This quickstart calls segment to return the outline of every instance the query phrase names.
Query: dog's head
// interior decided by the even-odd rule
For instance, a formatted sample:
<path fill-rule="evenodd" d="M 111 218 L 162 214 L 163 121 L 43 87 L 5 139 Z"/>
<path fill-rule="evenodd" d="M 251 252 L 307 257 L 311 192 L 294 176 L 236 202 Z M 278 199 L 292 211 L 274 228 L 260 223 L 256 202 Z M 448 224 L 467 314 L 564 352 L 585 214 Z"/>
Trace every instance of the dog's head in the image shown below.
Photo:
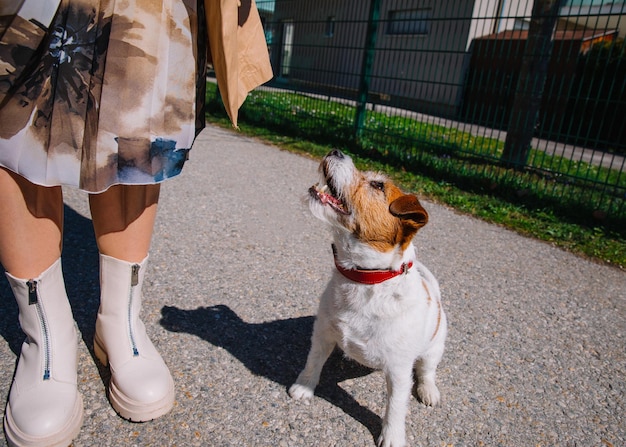
<path fill-rule="evenodd" d="M 409 245 L 416 232 L 428 222 L 428 215 L 415 195 L 405 194 L 386 177 L 378 173 L 358 171 L 349 157 L 338 150 L 334 150 L 325 156 L 320 165 L 320 182 L 309 189 L 309 207 L 315 216 L 337 228 L 347 232 L 359 241 L 381 252 L 388 252 L 398 248 L 402 251 Z"/>

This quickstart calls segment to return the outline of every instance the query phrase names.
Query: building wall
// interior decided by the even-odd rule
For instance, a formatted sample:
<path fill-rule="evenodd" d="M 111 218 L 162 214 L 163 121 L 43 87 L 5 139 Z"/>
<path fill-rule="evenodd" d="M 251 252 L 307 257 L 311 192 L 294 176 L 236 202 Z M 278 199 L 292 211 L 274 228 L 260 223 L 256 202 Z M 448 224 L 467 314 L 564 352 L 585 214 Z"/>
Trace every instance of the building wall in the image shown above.
<path fill-rule="evenodd" d="M 616 1 L 612 2 L 606 1 L 575 2 L 561 9 L 561 16 L 565 18 L 569 21 L 588 28 L 597 29 L 617 29 L 620 38 L 626 38 L 626 1 Z"/>
<path fill-rule="evenodd" d="M 384 23 L 378 34 L 377 49 L 383 50 L 376 53 L 371 86 L 372 91 L 379 91 L 394 98 L 414 100 L 417 110 L 428 113 L 452 113 L 458 102 L 467 57 L 466 48 L 473 10 L 473 2 L 454 0 L 427 0 L 419 2 L 421 8 L 429 8 L 431 12 L 430 27 L 427 35 L 394 35 L 387 32 L 388 23 Z M 390 12 L 406 8 L 406 2 L 399 0 L 388 0 L 381 4 L 381 18 L 388 19 Z"/>
<path fill-rule="evenodd" d="M 370 101 L 378 102 L 442 116 L 456 116 L 459 111 L 473 43 L 478 38 L 503 31 L 527 27 L 534 0 L 381 0 L 378 30 L 376 36 L 376 47 L 369 86 Z M 303 87 L 311 91 L 353 99 L 357 97 L 365 47 L 370 0 L 276 0 L 271 32 L 274 36 L 271 51 L 273 65 L 279 81 Z M 389 32 L 390 12 L 425 9 L 430 13 L 428 34 L 393 34 Z M 287 26 L 293 27 L 293 39 L 287 46 L 280 31 Z M 621 27 L 622 15 L 611 17 L 617 28 Z M 575 13 L 572 7 L 562 9 L 562 14 Z M 589 27 L 596 18 L 592 17 L 584 23 Z M 611 12 L 617 13 L 612 3 Z"/>
<path fill-rule="evenodd" d="M 425 112 L 452 114 L 459 103 L 464 74 L 468 59 L 468 45 L 475 2 L 463 0 L 381 0 L 380 21 L 376 39 L 376 50 L 372 70 L 370 93 L 379 100 L 412 108 Z M 362 0 L 317 0 L 313 1 L 276 1 L 274 22 L 293 21 L 294 35 L 289 74 L 289 82 L 300 82 L 313 86 L 336 85 L 347 97 L 358 91 L 364 51 L 370 2 Z M 430 28 L 427 35 L 389 34 L 388 21 L 390 12 L 417 8 L 430 10 Z M 499 0 L 483 0 L 493 11 Z M 334 33 L 328 34 L 328 24 L 331 17 L 334 22 Z M 484 34 L 490 34 L 493 28 L 486 26 Z M 473 26 L 473 34 L 480 33 L 477 27 Z"/>
<path fill-rule="evenodd" d="M 277 1 L 274 16 L 274 23 L 283 24 L 292 21 L 294 28 L 293 45 L 288 79 L 326 85 L 335 85 L 347 89 L 357 89 L 365 39 L 369 2 L 357 0 L 344 1 L 328 0 L 317 0 L 313 1 Z M 334 31 L 332 35 L 327 35 L 328 20 L 332 17 L 334 22 Z M 280 25 L 278 25 L 276 44 L 282 45 Z M 285 52 L 280 50 L 274 52 Z"/>
<path fill-rule="evenodd" d="M 532 10 L 533 0 L 479 0 L 474 3 L 474 9 L 472 15 L 474 19 L 471 25 L 466 48 L 469 52 L 473 39 L 507 30 L 512 30 L 519 27 L 519 22 L 521 17 L 530 17 Z"/>

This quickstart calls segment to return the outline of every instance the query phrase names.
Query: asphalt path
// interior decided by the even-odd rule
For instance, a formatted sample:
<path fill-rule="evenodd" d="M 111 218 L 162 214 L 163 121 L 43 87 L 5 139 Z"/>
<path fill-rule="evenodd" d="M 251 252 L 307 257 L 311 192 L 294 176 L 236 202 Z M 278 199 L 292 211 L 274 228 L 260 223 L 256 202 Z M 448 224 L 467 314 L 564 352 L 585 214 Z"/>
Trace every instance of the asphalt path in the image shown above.
<path fill-rule="evenodd" d="M 373 446 L 380 431 L 385 398 L 384 377 L 334 354 L 326 365 L 315 398 L 308 404 L 291 400 L 286 391 L 304 365 L 318 299 L 333 269 L 329 232 L 310 215 L 303 201 L 307 188 L 317 180 L 315 160 L 285 152 L 233 131 L 210 127 L 201 132 L 182 175 L 164 184 L 144 291 L 143 318 L 149 334 L 171 369 L 176 385 L 176 403 L 171 413 L 155 421 L 139 424 L 123 421 L 109 406 L 105 392 L 110 374 L 95 361 L 92 341 L 98 304 L 98 258 L 85 194 L 66 189 L 66 232 L 63 260 L 67 288 L 80 333 L 79 386 L 85 401 L 85 422 L 74 446 Z M 626 447 L 626 272 L 590 261 L 426 201 L 430 222 L 415 238 L 419 256 L 439 280 L 449 323 L 446 351 L 437 376 L 443 400 L 439 407 L 427 408 L 412 397 L 407 418 L 407 438 L 411 446 L 509 446 Z M 0 396 L 6 400 L 23 336 L 17 322 L 17 309 L 6 281 L 0 280 Z"/>

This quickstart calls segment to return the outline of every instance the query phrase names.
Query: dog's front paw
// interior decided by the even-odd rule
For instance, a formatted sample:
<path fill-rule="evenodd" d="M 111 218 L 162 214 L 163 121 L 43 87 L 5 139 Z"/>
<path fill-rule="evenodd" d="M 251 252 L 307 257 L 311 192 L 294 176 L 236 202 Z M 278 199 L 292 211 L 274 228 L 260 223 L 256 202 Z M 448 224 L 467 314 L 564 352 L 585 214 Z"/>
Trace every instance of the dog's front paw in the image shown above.
<path fill-rule="evenodd" d="M 440 393 L 437 387 L 434 382 L 425 382 L 418 385 L 417 390 L 417 395 L 421 402 L 428 406 L 436 406 L 440 401 Z"/>
<path fill-rule="evenodd" d="M 297 400 L 309 400 L 313 397 L 314 391 L 313 389 L 305 385 L 300 384 L 295 382 L 289 389 L 289 393 L 291 397 Z"/>
<path fill-rule="evenodd" d="M 400 430 L 394 430 L 387 426 L 383 426 L 382 432 L 378 439 L 377 443 L 378 447 L 407 447 L 405 436 L 404 429 Z"/>

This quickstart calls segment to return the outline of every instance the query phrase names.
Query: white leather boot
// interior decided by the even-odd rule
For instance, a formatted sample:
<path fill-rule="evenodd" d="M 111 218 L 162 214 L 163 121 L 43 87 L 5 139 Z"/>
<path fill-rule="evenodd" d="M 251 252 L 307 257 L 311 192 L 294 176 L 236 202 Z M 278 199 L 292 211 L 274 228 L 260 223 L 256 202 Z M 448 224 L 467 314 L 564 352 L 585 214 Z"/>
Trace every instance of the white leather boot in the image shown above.
<path fill-rule="evenodd" d="M 4 418 L 5 432 L 9 446 L 50 446 L 67 447 L 78 434 L 83 420 L 83 402 L 77 388 L 78 334 L 65 289 L 60 258 L 37 278 L 26 280 L 6 274 L 19 307 L 19 321 L 26 338 L 24 342 L 11 388 Z"/>
<path fill-rule="evenodd" d="M 110 366 L 111 378 L 109 389 L 109 399 L 112 406 L 123 418 L 136 422 L 152 420 L 169 412 L 174 402 L 174 383 L 168 368 L 148 337 L 143 322 L 139 319 L 142 295 L 141 290 L 148 257 L 140 263 L 131 263 L 101 254 L 100 262 L 101 301 L 97 318 L 94 342 L 94 350 L 97 357 L 103 364 Z"/>

